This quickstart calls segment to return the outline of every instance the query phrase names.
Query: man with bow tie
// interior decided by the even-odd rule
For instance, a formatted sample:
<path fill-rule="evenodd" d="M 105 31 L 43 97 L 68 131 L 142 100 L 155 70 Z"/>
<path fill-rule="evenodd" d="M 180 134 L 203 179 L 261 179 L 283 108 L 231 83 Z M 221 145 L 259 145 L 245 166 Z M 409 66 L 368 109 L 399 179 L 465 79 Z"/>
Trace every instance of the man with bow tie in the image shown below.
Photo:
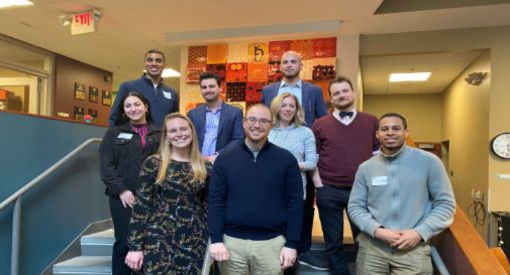
<path fill-rule="evenodd" d="M 317 120 L 312 127 L 316 139 L 317 149 L 319 156 L 318 169 L 323 186 L 316 191 L 318 209 L 325 241 L 331 274 L 340 275 L 350 274 L 342 245 L 343 239 L 343 213 L 347 206 L 356 171 L 359 165 L 379 152 L 379 142 L 375 134 L 378 129 L 378 121 L 376 117 L 356 110 L 355 106 L 356 94 L 349 78 L 339 76 L 330 82 L 329 87 L 330 102 L 334 108 L 333 112 Z M 354 239 L 360 231 L 351 224 Z"/>

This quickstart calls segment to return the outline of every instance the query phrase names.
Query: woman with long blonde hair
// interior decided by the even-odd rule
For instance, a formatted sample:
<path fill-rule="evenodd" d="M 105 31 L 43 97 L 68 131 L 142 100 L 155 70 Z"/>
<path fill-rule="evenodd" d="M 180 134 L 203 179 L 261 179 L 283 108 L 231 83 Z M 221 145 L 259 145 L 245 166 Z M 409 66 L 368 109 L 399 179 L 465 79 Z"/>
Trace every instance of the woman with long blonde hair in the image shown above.
<path fill-rule="evenodd" d="M 203 159 L 198 148 L 195 128 L 188 118 L 178 113 L 173 113 L 165 117 L 160 149 L 158 154 L 151 157 L 145 161 L 140 175 L 141 189 L 134 205 L 129 229 L 128 244 L 130 251 L 126 257 L 126 264 L 134 270 L 140 271 L 144 274 L 200 274 L 207 244 L 207 227 L 206 222 L 207 204 L 206 200 L 211 164 Z"/>

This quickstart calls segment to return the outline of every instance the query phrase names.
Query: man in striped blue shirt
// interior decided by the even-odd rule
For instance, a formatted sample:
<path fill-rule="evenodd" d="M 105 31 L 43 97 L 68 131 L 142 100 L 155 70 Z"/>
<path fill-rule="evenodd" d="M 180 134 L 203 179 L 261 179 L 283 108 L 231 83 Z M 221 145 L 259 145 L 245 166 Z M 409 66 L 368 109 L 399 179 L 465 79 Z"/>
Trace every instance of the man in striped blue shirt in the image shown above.
<path fill-rule="evenodd" d="M 242 121 L 243 115 L 240 109 L 229 105 L 222 101 L 220 97 L 221 89 L 221 80 L 218 75 L 207 72 L 200 76 L 199 82 L 203 98 L 205 99 L 206 104 L 197 107 L 189 112 L 188 116 L 192 121 L 196 128 L 199 147 L 203 156 L 208 158 L 213 163 L 217 155 L 223 150 L 243 140 L 244 136 Z"/>

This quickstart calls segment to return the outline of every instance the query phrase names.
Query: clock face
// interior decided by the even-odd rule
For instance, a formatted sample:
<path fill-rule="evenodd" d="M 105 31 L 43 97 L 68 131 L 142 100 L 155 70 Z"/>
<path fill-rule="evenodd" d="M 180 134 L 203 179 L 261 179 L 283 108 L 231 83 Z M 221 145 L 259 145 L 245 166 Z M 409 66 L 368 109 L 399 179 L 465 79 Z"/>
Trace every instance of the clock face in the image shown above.
<path fill-rule="evenodd" d="M 510 159 L 510 133 L 501 133 L 494 138 L 491 143 L 491 149 L 495 155 L 501 158 L 508 159 Z"/>

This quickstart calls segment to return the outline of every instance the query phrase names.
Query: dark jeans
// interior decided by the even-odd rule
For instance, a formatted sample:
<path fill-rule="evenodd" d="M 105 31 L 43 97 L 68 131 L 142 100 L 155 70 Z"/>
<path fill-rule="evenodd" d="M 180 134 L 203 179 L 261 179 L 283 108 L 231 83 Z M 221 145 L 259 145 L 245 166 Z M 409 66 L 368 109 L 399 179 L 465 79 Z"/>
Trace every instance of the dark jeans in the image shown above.
<path fill-rule="evenodd" d="M 307 172 L 306 174 L 307 179 L 306 192 L 306 198 L 304 202 L 303 215 L 303 220 L 302 224 L 301 237 L 300 241 L 297 246 L 297 250 L 298 254 L 303 253 L 310 251 L 312 240 L 312 233 L 314 218 L 314 207 L 315 191 L 315 187 L 313 183 L 311 178 Z"/>
<path fill-rule="evenodd" d="M 128 228 L 131 215 L 131 207 L 124 208 L 121 201 L 119 197 L 114 197 L 110 196 L 109 199 L 110 210 L 114 228 L 115 241 L 113 246 L 112 261 L 112 275 L 131 275 L 131 270 L 125 263 L 125 258 L 129 250 L 127 244 Z"/>
<path fill-rule="evenodd" d="M 347 208 L 348 201 L 351 189 L 349 188 L 338 188 L 324 183 L 324 187 L 317 189 L 317 204 L 325 241 L 326 250 L 330 267 L 330 273 L 336 275 L 346 275 L 350 274 L 347 263 L 347 259 L 343 250 L 343 237 L 344 233 L 343 228 L 343 213 Z M 351 221 L 351 228 L 354 239 L 359 233 L 359 228 L 358 230 Z"/>

